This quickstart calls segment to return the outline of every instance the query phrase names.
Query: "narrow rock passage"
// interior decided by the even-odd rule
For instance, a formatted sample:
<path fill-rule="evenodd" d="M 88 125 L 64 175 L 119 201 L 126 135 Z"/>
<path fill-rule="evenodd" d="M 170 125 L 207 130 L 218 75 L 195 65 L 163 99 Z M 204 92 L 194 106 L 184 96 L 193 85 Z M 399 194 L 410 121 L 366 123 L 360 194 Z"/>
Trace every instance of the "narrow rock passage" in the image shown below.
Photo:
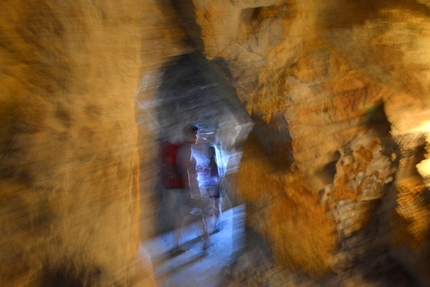
<path fill-rule="evenodd" d="M 146 243 L 145 248 L 150 254 L 154 267 L 154 271 L 158 286 L 167 287 L 191 287 L 198 286 L 213 287 L 227 284 L 223 274 L 223 269 L 230 264 L 231 257 L 237 249 L 242 247 L 243 242 L 240 242 L 244 236 L 244 230 L 245 206 L 239 206 L 224 211 L 224 229 L 212 235 L 211 240 L 212 246 L 206 251 L 202 251 L 202 243 L 200 239 L 201 232 L 197 222 L 189 225 L 185 228 L 183 242 L 185 242 L 189 249 L 185 253 L 171 255 L 169 252 L 173 246 L 174 236 L 174 231 L 169 231 Z M 234 286 L 234 281 L 227 285 Z"/>

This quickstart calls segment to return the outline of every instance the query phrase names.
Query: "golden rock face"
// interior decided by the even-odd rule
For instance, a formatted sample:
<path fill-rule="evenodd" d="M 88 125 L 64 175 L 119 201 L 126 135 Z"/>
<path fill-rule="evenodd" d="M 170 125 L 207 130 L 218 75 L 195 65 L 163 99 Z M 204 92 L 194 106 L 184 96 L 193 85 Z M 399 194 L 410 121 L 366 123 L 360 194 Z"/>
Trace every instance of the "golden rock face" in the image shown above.
<path fill-rule="evenodd" d="M 281 246 L 286 250 L 293 245 L 282 243 L 279 225 L 286 231 L 289 218 L 296 215 L 285 212 L 284 221 L 274 223 L 268 213 L 279 210 L 274 202 L 261 199 L 260 192 L 268 190 L 269 196 L 276 196 L 285 184 L 272 178 L 283 172 L 290 178 L 304 177 L 309 184 L 310 193 L 317 194 L 322 190 L 328 195 L 328 220 L 340 220 L 336 207 L 338 203 L 348 206 L 342 209 L 358 215 L 353 217 L 342 215 L 345 219 L 339 228 L 350 236 L 359 233 L 381 207 L 376 202 L 383 201 L 384 205 L 381 217 L 389 221 L 394 218 L 386 209 L 392 210 L 409 224 L 391 224 L 388 230 L 394 237 L 408 234 L 398 239 L 411 238 L 410 249 L 418 239 L 421 245 L 417 250 L 427 250 L 428 234 L 422 229 L 428 216 L 428 204 L 418 200 L 413 204 L 404 205 L 405 191 L 403 180 L 416 179 L 424 185 L 414 166 L 427 157 L 416 158 L 423 141 L 427 143 L 428 103 L 428 91 L 429 51 L 427 29 L 428 19 L 426 2 L 411 2 L 407 4 L 397 1 L 365 2 L 333 1 L 326 2 L 310 1 L 281 1 L 256 7 L 248 0 L 227 9 L 234 1 L 218 1 L 214 3 L 195 1 L 196 17 L 205 53 L 209 58 L 221 57 L 227 60 L 239 98 L 256 121 L 255 133 L 267 151 L 267 156 L 256 156 L 251 149 L 245 149 L 243 165 L 239 173 L 239 179 L 255 172 L 258 179 L 251 184 L 247 180 L 239 181 L 240 192 L 246 194 L 245 201 L 255 207 L 251 214 L 264 207 L 267 212 L 258 212 L 255 222 L 250 215 L 250 224 L 260 230 L 259 226 L 265 225 L 265 234 L 276 250 Z M 272 119 L 284 115 L 290 139 L 275 144 L 286 149 L 272 160 L 271 168 L 261 168 L 276 148 L 268 138 L 279 137 L 283 129 Z M 352 151 L 342 155 L 337 154 L 358 140 Z M 235 35 L 223 33 L 222 24 L 233 28 Z M 373 154 L 374 142 L 380 142 L 378 150 L 372 157 L 366 157 L 366 153 Z M 333 172 L 327 171 L 327 166 L 335 163 L 339 166 Z M 291 174 L 284 170 L 290 165 L 299 170 Z M 350 157 L 352 161 L 341 167 L 339 162 Z M 309 268 L 304 255 L 299 266 Z M 383 244 L 392 247 L 390 239 L 385 238 Z M 227 22 L 216 21 L 229 14 Z M 333 234 L 337 242 L 343 242 L 343 238 Z M 405 258 L 404 263 L 409 266 L 410 258 Z M 305 211 L 308 205 L 296 207 Z M 406 253 L 399 250 L 400 259 Z M 277 252 L 280 258 L 286 253 Z M 401 176 L 403 181 L 393 180 Z M 422 261 L 425 256 L 416 256 Z M 278 188 L 267 187 L 278 184 Z M 333 260 L 325 260 L 328 265 Z M 412 156 L 415 160 L 406 160 Z"/>
<path fill-rule="evenodd" d="M 145 280 L 150 284 L 151 272 L 136 263 L 136 254 L 139 243 L 139 165 L 137 149 L 137 132 L 134 115 L 134 95 L 140 76 L 141 27 L 142 7 L 131 1 L 124 1 L 119 9 L 112 0 L 97 4 L 83 1 L 3 1 L 0 5 L 2 10 L 0 55 L 2 66 L 0 85 L 1 92 L 0 149 L 1 159 L 0 192 L 1 255 L 0 280 L 2 286 L 48 286 L 55 276 L 107 286 L 114 283 L 127 286 L 128 282 Z"/>
<path fill-rule="evenodd" d="M 270 156 L 264 150 L 258 142 L 255 135 L 251 135 L 244 149 L 244 155 L 238 176 L 238 185 L 244 200 L 248 205 L 248 223 L 270 241 L 277 263 L 292 269 L 300 268 L 310 274 L 319 275 L 327 271 L 328 267 L 327 261 L 333 248 L 334 236 L 334 222 L 325 215 L 327 211 L 325 206 L 318 204 L 318 196 L 312 193 L 298 174 L 277 173 L 277 162 L 270 160 Z"/>

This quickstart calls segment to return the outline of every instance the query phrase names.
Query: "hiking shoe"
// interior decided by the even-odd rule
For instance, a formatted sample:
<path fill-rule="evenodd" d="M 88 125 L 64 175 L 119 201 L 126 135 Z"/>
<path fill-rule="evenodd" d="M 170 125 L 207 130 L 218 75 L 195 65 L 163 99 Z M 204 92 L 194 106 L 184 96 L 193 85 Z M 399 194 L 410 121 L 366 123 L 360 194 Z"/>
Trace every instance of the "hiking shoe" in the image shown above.
<path fill-rule="evenodd" d="M 188 249 L 188 247 L 184 245 L 180 245 L 173 248 L 173 249 L 169 251 L 169 255 L 172 256 L 176 256 L 186 252 Z"/>
<path fill-rule="evenodd" d="M 202 250 L 205 251 L 206 251 L 212 246 L 214 245 L 208 242 L 203 242 Z"/>
<path fill-rule="evenodd" d="M 219 232 L 219 231 L 223 230 L 223 226 L 219 223 L 215 224 L 215 232 Z"/>
<path fill-rule="evenodd" d="M 215 234 L 221 231 L 223 228 L 221 225 L 217 224 L 214 226 L 213 232 L 212 230 L 211 235 Z"/>

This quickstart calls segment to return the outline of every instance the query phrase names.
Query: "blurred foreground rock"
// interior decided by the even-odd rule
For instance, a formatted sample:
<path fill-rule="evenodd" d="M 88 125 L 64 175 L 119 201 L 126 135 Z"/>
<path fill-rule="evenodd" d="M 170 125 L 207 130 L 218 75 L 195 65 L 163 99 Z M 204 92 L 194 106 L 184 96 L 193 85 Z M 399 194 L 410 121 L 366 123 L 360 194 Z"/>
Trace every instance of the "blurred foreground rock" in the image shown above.
<path fill-rule="evenodd" d="M 139 83 L 141 65 L 142 33 L 141 21 L 145 6 L 132 1 L 122 1 L 120 6 L 114 1 L 93 2 L 83 1 L 2 1 L 0 5 L 0 59 L 1 63 L 0 84 L 0 234 L 0 286 L 154 286 L 149 259 L 138 255 L 140 202 L 139 191 L 139 162 L 137 146 L 137 131 L 134 114 L 134 96 Z"/>

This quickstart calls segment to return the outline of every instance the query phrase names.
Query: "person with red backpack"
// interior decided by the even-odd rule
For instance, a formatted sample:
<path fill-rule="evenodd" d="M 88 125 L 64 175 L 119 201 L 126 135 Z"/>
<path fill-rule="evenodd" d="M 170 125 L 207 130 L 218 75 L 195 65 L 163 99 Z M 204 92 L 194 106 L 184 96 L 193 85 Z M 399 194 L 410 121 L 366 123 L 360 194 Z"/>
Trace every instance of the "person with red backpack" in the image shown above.
<path fill-rule="evenodd" d="M 161 171 L 161 182 L 164 189 L 169 193 L 169 197 L 174 199 L 173 211 L 175 223 L 174 247 L 172 251 L 173 254 L 186 251 L 186 246 L 180 243 L 181 236 L 187 219 L 187 203 L 190 197 L 189 189 L 188 170 L 191 163 L 191 146 L 196 143 L 197 132 L 198 128 L 192 125 L 188 125 L 183 129 L 183 133 L 185 141 L 179 145 L 171 143 L 165 143 L 162 148 L 161 153 L 162 162 Z"/>
<path fill-rule="evenodd" d="M 210 145 L 207 141 L 203 133 L 199 135 L 200 140 L 198 140 L 198 127 L 191 125 L 185 127 L 183 131 L 185 142 L 179 145 L 168 143 L 164 145 L 161 155 L 163 159 L 162 170 L 162 180 L 163 186 L 175 200 L 173 211 L 176 219 L 175 228 L 174 247 L 171 252 L 175 254 L 186 251 L 187 247 L 179 243 L 188 216 L 187 207 L 194 207 L 190 214 L 194 216 L 199 216 L 202 221 L 202 228 L 203 250 L 207 250 L 210 245 L 210 229 L 213 216 L 215 215 L 215 232 L 221 230 L 219 223 L 221 215 L 222 200 L 220 192 L 218 167 L 216 161 L 216 152 L 214 146 Z"/>
<path fill-rule="evenodd" d="M 177 163 L 177 153 L 181 145 L 174 144 L 169 142 L 165 142 L 162 147 L 161 150 L 162 165 L 161 166 L 161 180 L 162 186 L 166 189 L 180 189 L 184 187 L 182 177 L 179 173 Z"/>

